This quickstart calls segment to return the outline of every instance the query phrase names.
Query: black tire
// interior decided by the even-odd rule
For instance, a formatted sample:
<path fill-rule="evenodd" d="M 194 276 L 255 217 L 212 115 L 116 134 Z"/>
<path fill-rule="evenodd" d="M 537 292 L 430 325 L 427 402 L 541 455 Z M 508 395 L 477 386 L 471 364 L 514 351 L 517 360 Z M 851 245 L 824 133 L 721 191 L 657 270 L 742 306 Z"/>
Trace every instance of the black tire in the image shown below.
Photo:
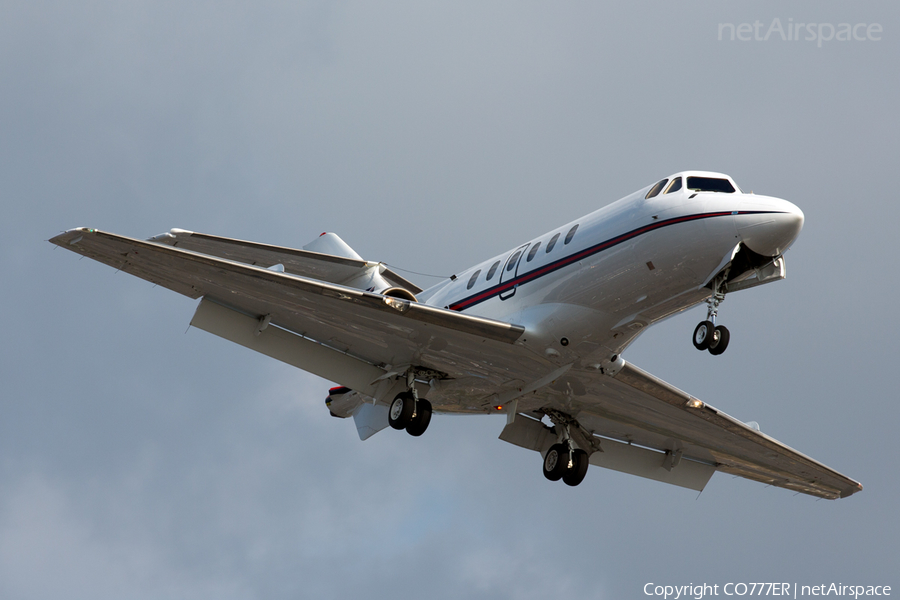
<path fill-rule="evenodd" d="M 544 458 L 543 467 L 544 476 L 551 481 L 557 481 L 562 478 L 565 473 L 568 469 L 569 455 L 569 449 L 567 444 L 554 444 L 548 450 Z"/>
<path fill-rule="evenodd" d="M 396 396 L 389 407 L 388 419 L 391 427 L 398 430 L 406 428 L 409 424 L 415 411 L 415 399 L 410 392 L 402 392 Z"/>
<path fill-rule="evenodd" d="M 562 476 L 562 480 L 568 485 L 573 487 L 579 485 L 585 478 L 589 465 L 589 456 L 584 450 L 576 449 L 572 455 L 573 468 Z"/>
<path fill-rule="evenodd" d="M 726 350 L 730 340 L 730 331 L 724 326 L 717 326 L 715 329 L 715 334 L 714 339 L 710 344 L 708 349 L 711 355 L 720 355 Z"/>
<path fill-rule="evenodd" d="M 432 416 L 432 407 L 430 402 L 426 399 L 420 398 L 416 405 L 416 413 L 407 426 L 406 431 L 411 435 L 417 437 L 422 435 L 428 427 Z"/>
<path fill-rule="evenodd" d="M 702 351 L 708 349 L 710 344 L 713 340 L 715 327 L 711 321 L 702 321 L 696 327 L 693 334 L 692 341 L 695 348 Z"/>

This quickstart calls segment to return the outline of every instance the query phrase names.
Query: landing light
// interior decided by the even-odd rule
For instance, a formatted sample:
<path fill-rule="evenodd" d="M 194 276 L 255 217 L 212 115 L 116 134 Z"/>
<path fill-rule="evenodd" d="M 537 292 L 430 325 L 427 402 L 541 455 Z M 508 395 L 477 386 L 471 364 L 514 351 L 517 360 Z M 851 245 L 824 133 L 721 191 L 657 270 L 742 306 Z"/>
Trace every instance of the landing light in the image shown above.
<path fill-rule="evenodd" d="M 400 312 L 404 312 L 409 309 L 409 303 L 408 301 L 388 296 L 384 296 L 384 303 L 392 308 L 396 309 Z"/>
<path fill-rule="evenodd" d="M 691 398 L 685 405 L 689 408 L 703 408 L 704 406 L 704 402 L 696 398 Z"/>
<path fill-rule="evenodd" d="M 494 407 L 496 408 L 495 409 L 499 411 L 500 410 L 502 410 L 503 406 L 499 405 Z"/>

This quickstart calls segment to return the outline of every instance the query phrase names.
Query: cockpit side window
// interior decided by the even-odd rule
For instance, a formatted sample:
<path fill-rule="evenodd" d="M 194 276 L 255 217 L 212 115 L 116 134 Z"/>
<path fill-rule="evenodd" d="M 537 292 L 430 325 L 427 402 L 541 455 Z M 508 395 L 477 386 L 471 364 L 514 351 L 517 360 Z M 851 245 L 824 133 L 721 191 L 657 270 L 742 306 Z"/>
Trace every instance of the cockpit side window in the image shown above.
<path fill-rule="evenodd" d="M 735 189 L 731 182 L 726 179 L 706 177 L 690 176 L 687 179 L 687 188 L 692 191 L 699 192 L 735 193 Z"/>
<path fill-rule="evenodd" d="M 667 179 L 663 179 L 654 185 L 650 190 L 645 197 L 645 199 L 653 198 L 659 194 L 669 180 Z"/>
<path fill-rule="evenodd" d="M 665 194 L 669 194 L 677 191 L 682 189 L 682 177 L 678 177 L 674 179 L 665 192 Z"/>

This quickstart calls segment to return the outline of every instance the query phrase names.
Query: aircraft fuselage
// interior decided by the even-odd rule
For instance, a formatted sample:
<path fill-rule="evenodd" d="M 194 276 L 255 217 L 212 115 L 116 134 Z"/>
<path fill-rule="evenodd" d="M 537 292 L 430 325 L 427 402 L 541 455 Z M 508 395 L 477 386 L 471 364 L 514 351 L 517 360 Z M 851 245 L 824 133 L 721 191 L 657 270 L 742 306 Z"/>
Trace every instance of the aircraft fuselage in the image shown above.
<path fill-rule="evenodd" d="M 561 362 L 597 352 L 620 353 L 646 326 L 705 301 L 712 293 L 710 282 L 728 266 L 742 246 L 760 263 L 780 257 L 796 238 L 803 224 L 803 213 L 790 202 L 773 197 L 742 193 L 727 175 L 697 171 L 679 173 L 664 180 L 727 180 L 734 192 L 695 191 L 682 184 L 681 190 L 647 197 L 652 185 L 481 263 L 421 293 L 420 300 L 432 305 L 524 325 L 529 336 L 522 342 L 537 349 L 553 348 Z"/>

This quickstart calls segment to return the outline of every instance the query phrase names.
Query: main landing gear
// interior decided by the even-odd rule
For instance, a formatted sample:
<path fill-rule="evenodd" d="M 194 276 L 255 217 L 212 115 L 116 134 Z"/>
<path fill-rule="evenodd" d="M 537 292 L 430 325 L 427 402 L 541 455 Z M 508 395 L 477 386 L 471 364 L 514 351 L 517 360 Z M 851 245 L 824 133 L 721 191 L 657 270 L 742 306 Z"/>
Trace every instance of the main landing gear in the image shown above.
<path fill-rule="evenodd" d="M 432 407 L 430 402 L 426 399 L 418 397 L 415 387 L 414 374 L 411 370 L 408 376 L 408 382 L 409 391 L 399 393 L 389 405 L 388 422 L 391 427 L 398 430 L 406 429 L 409 434 L 417 437 L 422 435 L 426 430 L 430 422 L 432 414 Z"/>
<path fill-rule="evenodd" d="M 559 441 L 551 446 L 544 456 L 543 469 L 544 476 L 551 481 L 561 480 L 569 486 L 577 486 L 584 480 L 589 466 L 589 453 L 584 448 L 588 449 L 592 452 L 600 451 L 599 442 L 574 419 L 568 415 L 554 410 L 544 410 L 545 414 L 550 418 L 558 432 Z"/>
<path fill-rule="evenodd" d="M 427 428 L 430 422 L 432 414 L 432 407 L 428 399 L 417 399 L 413 392 L 402 392 L 395 397 L 389 408 L 388 420 L 391 427 L 398 430 L 405 429 L 411 436 L 421 436 Z"/>
<path fill-rule="evenodd" d="M 713 283 L 713 295 L 707 300 L 708 310 L 707 319 L 699 323 L 694 331 L 692 340 L 694 347 L 701 351 L 707 350 L 713 355 L 721 355 L 726 349 L 730 340 L 730 331 L 724 326 L 715 324 L 719 305 L 725 300 L 724 283 L 724 277 L 717 278 Z"/>
<path fill-rule="evenodd" d="M 561 479 L 569 486 L 576 486 L 582 482 L 586 475 L 589 464 L 589 456 L 584 450 L 572 448 L 570 443 L 559 443 L 551 446 L 544 458 L 543 469 L 544 476 L 551 481 L 557 481 Z"/>

